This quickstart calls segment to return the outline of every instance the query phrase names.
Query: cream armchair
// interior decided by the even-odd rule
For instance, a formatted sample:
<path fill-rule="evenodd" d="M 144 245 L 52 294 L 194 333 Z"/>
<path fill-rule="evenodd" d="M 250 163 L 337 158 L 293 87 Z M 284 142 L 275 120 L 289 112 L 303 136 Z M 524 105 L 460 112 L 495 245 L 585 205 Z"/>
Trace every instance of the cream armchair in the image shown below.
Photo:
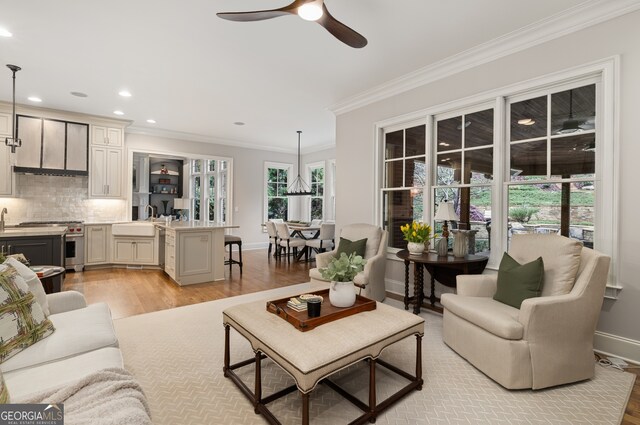
<path fill-rule="evenodd" d="M 354 241 L 367 238 L 365 254 L 364 258 L 367 260 L 364 270 L 357 275 L 354 279 L 354 283 L 362 289 L 361 295 L 379 301 L 384 301 L 386 294 L 385 283 L 386 253 L 388 232 L 375 225 L 365 224 L 351 224 L 342 228 L 340 237 Z M 339 242 L 336 238 L 336 248 L 330 252 L 321 253 L 316 255 L 316 268 L 310 270 L 309 275 L 312 282 L 326 282 L 318 269 L 326 267 L 331 260 L 336 256 Z"/>
<path fill-rule="evenodd" d="M 542 297 L 525 299 L 520 309 L 493 300 L 497 284 L 497 275 L 463 275 L 457 277 L 457 294 L 443 294 L 441 301 L 444 308 L 443 319 L 443 339 L 446 344 L 488 376 L 508 389 L 539 389 L 588 379 L 594 377 L 593 337 L 601 308 L 609 269 L 610 258 L 592 249 L 584 248 L 576 241 L 558 235 L 514 235 L 509 254 L 521 264 L 542 256 L 545 268 Z"/>

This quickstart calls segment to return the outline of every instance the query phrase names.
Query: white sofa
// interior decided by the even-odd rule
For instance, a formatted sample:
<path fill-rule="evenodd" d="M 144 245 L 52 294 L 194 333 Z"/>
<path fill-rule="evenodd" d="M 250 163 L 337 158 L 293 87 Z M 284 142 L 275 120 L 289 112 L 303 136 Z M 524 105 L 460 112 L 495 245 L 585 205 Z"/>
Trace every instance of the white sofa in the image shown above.
<path fill-rule="evenodd" d="M 0 366 L 12 403 L 18 403 L 29 395 L 56 388 L 78 380 L 94 372 L 107 368 L 123 368 L 123 361 L 116 336 L 109 308 L 106 303 L 98 303 L 87 306 L 84 296 L 77 291 L 67 291 L 46 296 L 50 313 L 49 317 L 55 328 L 53 334 L 27 348 L 3 362 Z"/>

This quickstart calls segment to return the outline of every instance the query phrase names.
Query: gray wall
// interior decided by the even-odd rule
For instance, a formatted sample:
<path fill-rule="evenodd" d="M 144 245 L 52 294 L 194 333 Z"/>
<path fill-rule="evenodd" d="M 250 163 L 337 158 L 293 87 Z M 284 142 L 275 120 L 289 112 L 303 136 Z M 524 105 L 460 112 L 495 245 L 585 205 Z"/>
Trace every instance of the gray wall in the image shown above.
<path fill-rule="evenodd" d="M 606 347 L 612 350 L 628 350 L 623 354 L 640 360 L 640 277 L 640 257 L 636 246 L 640 240 L 640 228 L 637 217 L 640 206 L 637 185 L 637 162 L 640 155 L 636 117 L 640 108 L 640 12 L 635 12 L 528 49 L 344 114 L 337 117 L 336 153 L 337 165 L 337 225 L 360 221 L 375 223 L 374 198 L 374 126 L 376 122 L 441 104 L 588 63 L 615 55 L 621 55 L 620 90 L 620 120 L 619 145 L 620 149 L 619 190 L 620 213 L 619 264 L 619 281 L 624 287 L 617 300 L 605 300 L 598 326 L 601 335 L 612 334 L 596 340 L 596 344 L 617 343 Z M 404 281 L 399 268 L 390 261 L 387 276 L 389 281 Z M 618 337 L 627 338 L 632 341 L 623 341 Z"/>
<path fill-rule="evenodd" d="M 265 150 L 242 148 L 231 146 L 172 139 L 155 136 L 128 133 L 125 137 L 127 151 L 163 152 L 171 155 L 186 154 L 220 156 L 233 158 L 233 224 L 240 226 L 231 233 L 243 237 L 243 248 L 248 249 L 267 246 L 267 236 L 262 230 L 263 217 L 263 209 L 264 165 L 265 161 L 289 163 L 294 165 L 294 175 L 296 171 L 297 158 L 296 154 L 272 152 Z M 311 163 L 329 158 L 324 155 L 334 155 L 334 149 L 329 149 L 308 155 Z M 307 160 L 303 155 L 303 167 Z M 130 169 L 131 163 L 125 168 Z"/>

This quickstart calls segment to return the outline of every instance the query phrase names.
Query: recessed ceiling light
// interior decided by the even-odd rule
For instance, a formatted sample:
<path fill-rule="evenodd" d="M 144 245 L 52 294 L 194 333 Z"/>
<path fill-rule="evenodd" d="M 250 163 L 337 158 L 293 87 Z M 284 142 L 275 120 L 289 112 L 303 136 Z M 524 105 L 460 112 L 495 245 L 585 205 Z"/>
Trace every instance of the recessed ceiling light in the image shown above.
<path fill-rule="evenodd" d="M 245 124 L 244 122 L 238 121 L 236 122 L 235 122 L 232 124 L 239 126 L 244 126 Z"/>
<path fill-rule="evenodd" d="M 125 114 L 124 113 L 124 112 L 119 110 L 116 110 L 112 112 L 115 114 L 120 116 Z"/>
<path fill-rule="evenodd" d="M 32 96 L 28 97 L 28 99 L 29 101 L 38 103 L 42 102 L 42 99 L 38 97 L 34 96 Z"/>
<path fill-rule="evenodd" d="M 157 122 L 153 119 L 147 119 L 146 122 L 151 124 L 155 124 Z"/>
<path fill-rule="evenodd" d="M 131 97 L 132 95 L 129 91 L 125 90 L 123 90 L 118 93 L 121 97 Z"/>
<path fill-rule="evenodd" d="M 0 28 L 0 36 L 5 37 L 11 37 L 14 35 L 11 32 L 4 28 Z"/>
<path fill-rule="evenodd" d="M 85 98 L 89 96 L 86 93 L 74 91 L 69 93 L 72 95 L 78 97 Z"/>

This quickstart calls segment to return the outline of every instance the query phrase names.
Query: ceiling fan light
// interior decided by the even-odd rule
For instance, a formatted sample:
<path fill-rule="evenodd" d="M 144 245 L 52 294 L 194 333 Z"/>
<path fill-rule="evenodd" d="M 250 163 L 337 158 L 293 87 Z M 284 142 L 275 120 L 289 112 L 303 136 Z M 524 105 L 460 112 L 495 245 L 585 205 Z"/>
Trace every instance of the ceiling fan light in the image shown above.
<path fill-rule="evenodd" d="M 323 15 L 322 1 L 315 1 L 306 3 L 298 8 L 298 15 L 303 19 L 309 21 L 316 21 L 322 17 Z"/>
<path fill-rule="evenodd" d="M 535 124 L 536 121 L 534 119 L 530 118 L 525 118 L 518 120 L 518 122 L 519 125 L 524 125 L 529 126 Z"/>

